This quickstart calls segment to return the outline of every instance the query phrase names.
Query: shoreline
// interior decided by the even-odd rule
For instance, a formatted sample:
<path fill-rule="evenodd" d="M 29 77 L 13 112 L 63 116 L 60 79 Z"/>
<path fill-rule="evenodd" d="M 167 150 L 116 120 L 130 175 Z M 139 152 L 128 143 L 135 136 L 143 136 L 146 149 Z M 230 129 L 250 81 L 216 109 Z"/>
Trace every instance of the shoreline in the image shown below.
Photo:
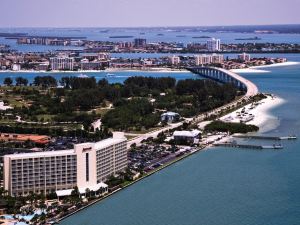
<path fill-rule="evenodd" d="M 272 130 L 279 126 L 280 122 L 278 118 L 271 113 L 270 112 L 271 110 L 280 106 L 286 102 L 287 101 L 278 96 L 272 95 L 268 95 L 266 99 L 262 99 L 261 101 L 257 102 L 257 106 L 255 108 L 251 109 L 250 109 L 252 104 L 248 104 L 242 108 L 245 108 L 248 113 L 254 115 L 254 117 L 252 121 L 246 122 L 246 124 L 258 126 L 259 128 L 258 134 L 259 133 L 264 133 Z M 230 122 L 239 122 L 239 119 L 235 117 L 237 113 L 241 113 L 242 109 L 240 108 L 220 118 L 223 121 L 230 117 L 233 118 L 232 121 L 227 121 Z"/>
<path fill-rule="evenodd" d="M 147 68 L 143 69 L 139 68 L 133 69 L 135 68 L 108 68 L 104 70 L 89 70 L 69 71 L 55 71 L 35 70 L 22 70 L 18 71 L 6 70 L 0 70 L 0 74 L 3 73 L 39 73 L 54 74 L 67 73 L 65 74 L 72 73 L 76 73 L 80 74 L 85 73 L 101 73 L 120 72 L 155 72 L 170 73 L 174 73 L 187 72 L 189 71 L 185 69 L 165 68 L 161 67 L 157 67 L 153 68 Z"/>
<path fill-rule="evenodd" d="M 148 72 L 173 73 L 177 73 L 188 72 L 188 70 L 184 69 L 169 68 L 159 67 L 154 67 L 152 68 L 108 68 L 104 70 L 90 70 L 68 71 L 60 71 L 30 70 L 22 70 L 18 71 L 6 70 L 0 70 L 0 74 L 3 73 L 35 73 L 56 74 L 64 74 L 73 73 L 77 74 L 88 73 L 103 73 L 124 72 Z M 228 70 L 235 73 L 268 73 L 271 71 L 265 70 L 262 69 L 265 68 L 279 67 L 286 66 L 291 66 L 300 64 L 300 62 L 295 62 L 291 61 L 291 62 L 276 63 L 269 65 L 254 66 L 247 68 L 238 69 L 234 69 Z"/>
<path fill-rule="evenodd" d="M 196 150 L 192 152 L 182 156 L 158 168 L 139 178 L 129 183 L 123 187 L 116 190 L 106 195 L 101 198 L 95 200 L 89 203 L 85 206 L 74 211 L 56 220 L 58 223 L 77 213 L 84 210 L 97 203 L 99 203 L 104 200 L 111 197 L 116 193 L 124 190 L 128 188 L 138 182 L 143 180 L 144 179 L 157 173 L 164 169 L 173 165 L 180 161 L 185 159 L 205 149 L 208 146 L 203 146 L 205 147 L 200 147 Z"/>
<path fill-rule="evenodd" d="M 280 67 L 287 66 L 291 66 L 300 64 L 300 62 L 294 62 L 292 61 L 290 62 L 276 63 L 269 65 L 253 66 L 248 68 L 236 69 L 229 70 L 236 73 L 269 73 L 272 71 L 266 70 L 263 69 L 266 68 Z"/>
<path fill-rule="evenodd" d="M 59 222 L 83 210 L 88 208 L 90 206 L 102 201 L 103 200 L 112 196 L 116 193 L 123 190 L 136 183 L 168 167 L 188 157 L 201 151 L 202 150 L 208 150 L 211 148 L 210 145 L 203 145 L 205 146 L 201 146 L 194 151 L 177 158 L 158 168 L 130 183 L 125 185 L 122 187 L 112 192 L 101 198 L 92 201 L 85 206 L 74 211 L 66 215 L 56 219 L 58 223 Z M 275 105 L 273 101 L 274 100 L 281 100 L 281 98 L 277 97 L 276 96 L 273 100 L 269 99 L 270 97 L 266 99 L 261 100 L 267 102 L 262 104 L 263 108 L 258 110 L 257 111 L 259 117 L 263 116 L 265 121 L 267 121 L 266 116 L 261 115 L 264 111 L 266 115 L 270 109 L 276 106 L 278 102 L 277 101 Z M 226 136 L 223 140 L 230 137 L 231 136 Z M 224 116 L 229 116 L 230 114 L 230 113 L 226 115 Z M 261 106 L 260 104 L 257 108 Z M 267 108 L 266 103 L 271 103 L 267 104 Z M 242 109 L 237 109 L 240 110 Z"/>
<path fill-rule="evenodd" d="M 260 102 L 262 103 L 252 110 L 252 112 L 255 116 L 254 120 L 247 123 L 248 124 L 252 124 L 257 126 L 260 128 L 258 132 L 260 133 L 264 133 L 275 129 L 280 125 L 280 121 L 278 117 L 275 116 L 270 112 L 274 109 L 286 103 L 286 102 L 287 101 L 282 98 L 277 96 L 272 96 L 274 97 L 268 97 L 268 98 L 261 101 Z"/>
<path fill-rule="evenodd" d="M 58 223 L 77 213 L 89 208 L 89 207 L 106 199 L 114 196 L 115 193 L 122 191 L 128 188 L 138 182 L 161 171 L 162 170 L 177 163 L 178 162 L 187 158 L 193 155 L 202 151 L 205 151 L 213 149 L 213 145 L 205 145 L 200 147 L 196 150 L 188 154 L 182 156 L 166 164 L 135 180 L 121 188 L 114 191 L 101 198 L 95 200 L 89 203 L 85 206 L 76 210 L 76 211 L 70 213 L 56 220 Z M 279 106 L 285 103 L 285 100 L 277 96 L 273 95 L 269 95 L 267 98 L 262 100 L 258 102 L 260 104 L 256 108 L 251 111 L 255 116 L 254 120 L 247 123 L 247 124 L 251 124 L 259 126 L 260 130 L 257 132 L 261 132 L 261 129 L 271 120 L 269 119 L 275 117 L 269 113 L 270 110 Z M 238 111 L 241 111 L 242 108 L 240 108 L 231 113 L 227 114 L 219 119 L 225 118 Z M 234 136 L 230 135 L 222 138 L 219 142 L 228 140 Z M 249 104 L 244 107 L 252 106 Z"/>

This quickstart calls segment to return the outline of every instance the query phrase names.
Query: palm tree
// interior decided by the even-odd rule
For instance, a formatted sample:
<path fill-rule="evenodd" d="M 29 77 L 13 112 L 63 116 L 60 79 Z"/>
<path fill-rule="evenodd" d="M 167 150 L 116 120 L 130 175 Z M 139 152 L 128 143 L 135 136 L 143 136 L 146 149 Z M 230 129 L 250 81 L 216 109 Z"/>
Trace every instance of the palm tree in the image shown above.
<path fill-rule="evenodd" d="M 85 197 L 90 197 L 91 192 L 89 188 L 86 188 L 85 191 Z"/>

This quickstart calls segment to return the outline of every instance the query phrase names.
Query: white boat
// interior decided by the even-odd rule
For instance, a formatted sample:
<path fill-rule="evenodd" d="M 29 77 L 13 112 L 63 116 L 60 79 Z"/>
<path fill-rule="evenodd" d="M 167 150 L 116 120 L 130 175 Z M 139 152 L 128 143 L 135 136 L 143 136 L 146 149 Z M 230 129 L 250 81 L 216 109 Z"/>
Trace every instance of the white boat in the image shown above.
<path fill-rule="evenodd" d="M 239 122 L 246 123 L 254 119 L 254 116 L 252 115 L 248 115 L 243 117 L 239 120 L 241 121 Z"/>
<path fill-rule="evenodd" d="M 286 137 L 281 137 L 278 139 L 283 140 L 293 140 L 297 139 L 297 136 L 288 136 Z"/>
<path fill-rule="evenodd" d="M 81 74 L 76 77 L 81 78 L 87 78 L 90 77 L 84 74 Z"/>
<path fill-rule="evenodd" d="M 109 73 L 105 75 L 107 76 L 105 77 L 115 77 L 116 75 L 111 73 Z"/>
<path fill-rule="evenodd" d="M 275 143 L 274 145 L 266 146 L 262 146 L 263 149 L 283 149 L 283 146 L 281 144 L 277 144 L 277 146 Z"/>

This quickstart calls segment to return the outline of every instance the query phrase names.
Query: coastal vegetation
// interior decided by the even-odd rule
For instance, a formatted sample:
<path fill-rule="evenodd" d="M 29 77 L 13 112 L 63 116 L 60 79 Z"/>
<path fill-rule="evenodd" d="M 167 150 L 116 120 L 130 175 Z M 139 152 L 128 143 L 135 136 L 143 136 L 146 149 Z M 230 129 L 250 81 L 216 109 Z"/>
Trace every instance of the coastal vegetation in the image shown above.
<path fill-rule="evenodd" d="M 140 131 L 149 129 L 159 125 L 161 113 L 165 111 L 174 111 L 185 117 L 191 117 L 197 114 L 208 111 L 225 104 L 233 100 L 242 93 L 230 84 L 221 84 L 208 80 L 196 80 L 190 79 L 177 81 L 170 77 L 163 78 L 145 77 L 130 77 L 122 84 L 118 83 L 110 84 L 104 79 L 98 81 L 93 77 L 63 77 L 58 81 L 52 76 L 36 76 L 32 85 L 24 78 L 18 77 L 16 81 L 17 86 L 13 86 L 9 78 L 5 78 L 6 86 L 1 87 L 1 98 L 14 108 L 0 114 L 1 121 L 0 132 L 34 133 L 45 134 L 53 136 L 72 134 L 76 133 L 85 137 L 93 137 L 90 133 L 95 132 L 102 137 L 107 137 L 110 130 Z M 93 129 L 90 124 L 97 119 L 102 119 L 102 130 Z M 19 120 L 15 120 L 18 115 Z"/>
<path fill-rule="evenodd" d="M 210 132 L 228 132 L 231 134 L 238 133 L 242 133 L 255 132 L 259 130 L 259 127 L 258 127 L 254 125 L 249 125 L 242 123 L 228 123 L 220 121 L 213 121 L 213 122 L 205 126 L 205 131 Z"/>

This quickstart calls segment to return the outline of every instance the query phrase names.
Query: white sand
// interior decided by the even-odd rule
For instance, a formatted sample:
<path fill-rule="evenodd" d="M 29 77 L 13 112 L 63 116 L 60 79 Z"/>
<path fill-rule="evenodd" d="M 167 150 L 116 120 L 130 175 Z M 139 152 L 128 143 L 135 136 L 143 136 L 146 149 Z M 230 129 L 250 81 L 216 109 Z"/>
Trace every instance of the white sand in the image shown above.
<path fill-rule="evenodd" d="M 250 124 L 255 125 L 259 127 L 259 132 L 262 133 L 270 131 L 277 128 L 280 124 L 280 120 L 276 117 L 271 114 L 270 111 L 272 109 L 279 106 L 279 105 L 284 104 L 285 101 L 281 98 L 274 96 L 268 96 L 268 98 L 261 100 L 258 105 L 253 108 L 254 109 L 249 109 L 251 106 L 251 104 L 245 106 L 246 111 L 250 114 L 254 115 L 254 119 L 253 120 L 246 123 L 246 124 Z M 228 135 L 222 136 L 219 140 L 218 135 L 213 135 L 203 142 L 205 143 L 210 140 L 214 142 L 215 143 L 222 143 L 233 140 L 233 135 Z M 242 110 L 243 109 L 239 109 L 220 118 L 220 119 L 224 121 L 225 120 L 229 117 L 234 118 L 229 122 L 239 122 L 239 118 L 237 118 L 237 112 L 241 112 Z M 207 151 L 208 150 L 210 150 L 213 145 L 208 145 Z M 205 125 L 207 124 L 202 124 Z"/>
<path fill-rule="evenodd" d="M 267 68 L 274 67 L 289 66 L 296 65 L 300 64 L 300 62 L 291 62 L 293 61 L 290 62 L 276 63 L 269 65 L 256 66 L 250 67 L 255 69 L 260 68 Z"/>
<path fill-rule="evenodd" d="M 235 73 L 269 73 L 270 71 L 258 69 L 250 68 L 246 68 L 242 69 L 235 69 L 229 70 Z"/>
<path fill-rule="evenodd" d="M 155 72 L 170 73 L 174 73 L 187 72 L 187 70 L 183 69 L 164 68 L 163 68 L 156 67 L 154 68 L 150 68 L 136 69 L 118 68 L 109 68 L 103 71 L 106 72 Z"/>
<path fill-rule="evenodd" d="M 272 72 L 267 70 L 262 70 L 262 68 L 282 67 L 283 66 L 291 66 L 300 64 L 300 62 L 285 62 L 281 63 L 276 63 L 269 65 L 254 66 L 249 68 L 239 69 L 235 69 L 229 70 L 236 73 L 267 73 Z"/>
<path fill-rule="evenodd" d="M 274 116 L 270 113 L 270 110 L 280 105 L 284 104 L 285 101 L 281 98 L 276 96 L 268 96 L 267 98 L 260 101 L 259 104 L 252 109 L 250 109 L 251 105 L 251 104 L 245 106 L 245 111 L 254 116 L 254 119 L 246 123 L 246 124 L 250 124 L 258 126 L 260 128 L 259 132 L 263 133 L 274 129 L 279 126 L 280 122 L 279 118 L 278 118 Z M 223 121 L 230 118 L 232 120 L 227 122 L 240 122 L 240 120 L 237 116 L 237 113 L 242 111 L 242 109 L 240 109 L 220 118 Z"/>
<path fill-rule="evenodd" d="M 101 70 L 89 70 L 69 71 L 55 71 L 35 70 L 21 70 L 17 71 L 7 70 L 0 70 L 0 73 L 50 73 L 48 74 L 55 73 L 86 73 L 109 72 L 153 72 L 172 73 L 176 73 L 187 72 L 187 70 L 183 69 L 163 68 L 146 68 L 142 69 L 138 68 L 139 69 L 120 68 L 107 68 L 109 69 Z"/>

